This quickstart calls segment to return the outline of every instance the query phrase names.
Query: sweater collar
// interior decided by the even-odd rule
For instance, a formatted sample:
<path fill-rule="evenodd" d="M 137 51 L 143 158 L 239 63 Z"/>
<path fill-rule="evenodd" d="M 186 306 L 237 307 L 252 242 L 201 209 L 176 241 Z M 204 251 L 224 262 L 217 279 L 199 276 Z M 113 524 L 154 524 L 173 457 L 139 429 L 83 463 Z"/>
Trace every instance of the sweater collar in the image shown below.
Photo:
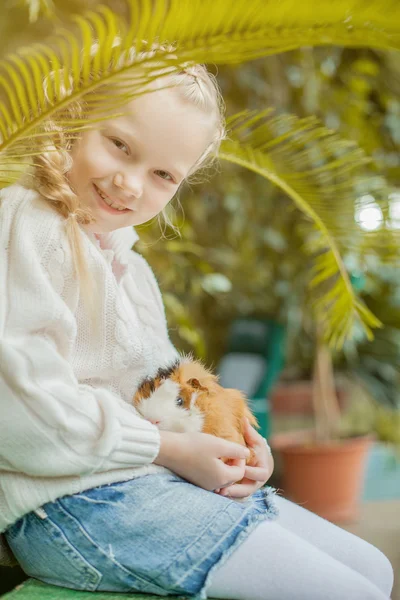
<path fill-rule="evenodd" d="M 128 267 L 130 252 L 134 244 L 138 241 L 139 237 L 134 228 L 130 226 L 129 227 L 121 228 L 108 233 L 93 234 L 94 238 L 107 261 L 112 267 L 112 269 L 117 280 L 119 282 L 126 271 Z"/>
<path fill-rule="evenodd" d="M 101 248 L 111 250 L 113 251 L 117 260 L 121 262 L 126 262 L 130 251 L 139 238 L 138 235 L 133 227 L 129 226 L 130 227 L 121 228 L 108 233 L 95 234 L 96 238 L 99 240 Z"/>

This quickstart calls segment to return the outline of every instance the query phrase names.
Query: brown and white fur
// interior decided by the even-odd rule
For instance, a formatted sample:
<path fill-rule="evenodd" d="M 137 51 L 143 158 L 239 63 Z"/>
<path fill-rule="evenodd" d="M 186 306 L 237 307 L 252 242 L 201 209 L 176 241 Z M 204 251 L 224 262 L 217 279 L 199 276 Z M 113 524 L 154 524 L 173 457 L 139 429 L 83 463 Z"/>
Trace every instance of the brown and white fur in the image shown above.
<path fill-rule="evenodd" d="M 139 414 L 156 425 L 159 429 L 180 432 L 202 432 L 210 434 L 241 444 L 246 445 L 243 433 L 243 418 L 247 416 L 252 426 L 259 427 L 258 423 L 248 407 L 247 401 L 243 393 L 236 389 L 227 389 L 219 385 L 217 376 L 213 374 L 199 362 L 187 356 L 165 369 L 160 369 L 153 379 L 146 379 L 139 387 L 133 399 L 133 403 Z M 254 455 L 251 449 L 251 455 L 246 463 L 251 464 Z"/>

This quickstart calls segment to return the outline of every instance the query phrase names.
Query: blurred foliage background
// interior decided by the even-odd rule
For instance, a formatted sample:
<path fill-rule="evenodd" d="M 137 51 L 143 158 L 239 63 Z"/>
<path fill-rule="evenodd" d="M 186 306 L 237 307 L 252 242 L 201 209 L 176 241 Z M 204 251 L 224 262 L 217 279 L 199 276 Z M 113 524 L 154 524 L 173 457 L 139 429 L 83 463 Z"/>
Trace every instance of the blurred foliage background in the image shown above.
<path fill-rule="evenodd" d="M 227 329 L 231 321 L 238 316 L 266 316 L 282 322 L 287 328 L 288 336 L 286 378 L 309 377 L 315 350 L 315 337 L 308 303 L 306 282 L 309 259 L 303 251 L 302 219 L 292 202 L 275 187 L 253 173 L 224 162 L 211 171 L 203 183 L 188 186 L 180 191 L 180 201 L 174 200 L 174 221 L 180 229 L 181 237 L 167 229 L 163 240 L 158 221 L 138 228 L 141 239 L 137 247 L 148 259 L 158 278 L 163 293 L 172 340 L 179 349 L 192 352 L 215 366 L 224 352 Z M 375 162 L 376 172 L 383 174 L 390 185 L 390 217 L 393 228 L 400 228 L 400 66 L 397 53 L 367 49 L 331 47 L 313 48 L 306 47 L 233 67 L 209 67 L 218 77 L 229 114 L 244 109 L 275 107 L 278 113 L 292 113 L 300 117 L 315 115 L 328 127 L 357 142 Z M 344 258 L 350 272 L 363 274 L 363 300 L 384 323 L 371 343 L 355 339 L 334 357 L 337 371 L 359 376 L 366 382 L 373 396 L 392 406 L 400 407 L 400 267 L 384 265 L 384 258 L 366 248 L 362 256 L 349 253 Z M 68 3 L 48 0 L 6 0 L 4 8 L 8 18 L 0 20 L 0 51 L 3 56 L 20 45 L 49 35 L 55 24 L 73 12 L 98 5 L 96 0 L 72 0 Z M 359 198 L 356 216 L 366 229 L 378 228 L 382 216 L 379 207 L 369 207 L 361 215 L 363 199 Z M 123 1 L 107 0 L 103 3 L 117 11 L 127 10 Z"/>
<path fill-rule="evenodd" d="M 266 315 L 282 322 L 288 327 L 287 365 L 286 376 L 305 377 L 310 374 L 315 347 L 313 329 L 307 304 L 305 279 L 309 260 L 303 252 L 301 220 L 291 201 L 273 186 L 249 173 L 222 163 L 218 172 L 207 182 L 181 193 L 184 215 L 177 209 L 176 220 L 180 226 L 182 239 L 159 240 L 158 225 L 142 228 L 140 248 L 155 268 L 163 291 L 175 343 L 184 349 L 194 348 L 197 353 L 216 363 L 223 352 L 227 326 L 238 315 Z M 306 48 L 266 58 L 235 68 L 219 68 L 218 76 L 229 113 L 247 107 L 258 108 L 273 106 L 280 112 L 290 112 L 299 116 L 316 115 L 328 127 L 339 131 L 344 137 L 356 140 L 374 160 L 376 169 L 386 177 L 391 186 L 390 211 L 393 228 L 400 228 L 400 67 L 395 55 L 362 49 L 331 48 Z M 378 397 L 393 406 L 400 406 L 400 267 L 384 265 L 384 259 L 367 251 L 362 256 L 349 253 L 344 258 L 350 272 L 363 273 L 363 299 L 384 324 L 384 328 L 376 331 L 373 343 L 356 339 L 335 357 L 336 369 L 360 375 Z M 370 208 L 357 216 L 366 228 L 380 227 L 380 207 Z"/>

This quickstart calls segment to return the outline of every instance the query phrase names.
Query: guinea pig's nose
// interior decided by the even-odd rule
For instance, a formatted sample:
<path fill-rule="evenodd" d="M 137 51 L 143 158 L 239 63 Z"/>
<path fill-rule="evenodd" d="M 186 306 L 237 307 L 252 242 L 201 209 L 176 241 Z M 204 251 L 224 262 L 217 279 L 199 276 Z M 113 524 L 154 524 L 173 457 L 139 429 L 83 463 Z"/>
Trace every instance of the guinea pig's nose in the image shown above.
<path fill-rule="evenodd" d="M 160 421 L 158 420 L 149 419 L 149 421 L 153 424 L 157 425 Z"/>

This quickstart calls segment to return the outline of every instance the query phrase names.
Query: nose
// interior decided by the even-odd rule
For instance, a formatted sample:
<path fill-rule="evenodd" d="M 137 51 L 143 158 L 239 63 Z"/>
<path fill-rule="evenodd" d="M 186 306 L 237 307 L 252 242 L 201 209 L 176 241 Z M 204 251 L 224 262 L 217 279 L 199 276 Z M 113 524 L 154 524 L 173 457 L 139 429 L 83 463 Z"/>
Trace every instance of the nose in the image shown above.
<path fill-rule="evenodd" d="M 149 420 L 152 424 L 157 425 L 160 423 L 160 420 L 149 419 Z"/>
<path fill-rule="evenodd" d="M 138 199 L 142 196 L 143 192 L 143 178 L 140 173 L 124 173 L 119 172 L 114 176 L 113 181 L 114 185 L 121 190 L 126 196 L 128 201 L 132 197 Z"/>

